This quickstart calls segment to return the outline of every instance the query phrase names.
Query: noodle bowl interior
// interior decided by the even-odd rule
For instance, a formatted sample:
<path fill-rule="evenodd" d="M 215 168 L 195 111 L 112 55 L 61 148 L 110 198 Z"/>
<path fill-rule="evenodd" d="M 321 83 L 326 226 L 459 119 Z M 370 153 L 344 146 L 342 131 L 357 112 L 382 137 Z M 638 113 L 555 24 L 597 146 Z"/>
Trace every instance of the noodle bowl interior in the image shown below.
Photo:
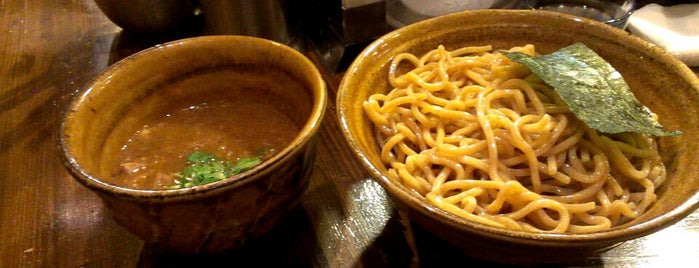
<path fill-rule="evenodd" d="M 474 46 L 448 50 L 440 46 L 422 55 L 403 53 L 394 57 L 387 75 L 391 89 L 388 93 L 371 95 L 363 104 L 364 111 L 373 124 L 381 152 L 381 160 L 387 166 L 389 177 L 437 207 L 471 221 L 515 230 L 558 233 L 586 233 L 600 231 L 629 222 L 646 211 L 656 201 L 656 190 L 665 181 L 666 173 L 654 138 L 635 133 L 604 134 L 590 128 L 576 118 L 553 89 L 521 65 L 513 62 L 488 46 Z M 534 45 L 526 45 L 509 49 L 536 56 Z"/>

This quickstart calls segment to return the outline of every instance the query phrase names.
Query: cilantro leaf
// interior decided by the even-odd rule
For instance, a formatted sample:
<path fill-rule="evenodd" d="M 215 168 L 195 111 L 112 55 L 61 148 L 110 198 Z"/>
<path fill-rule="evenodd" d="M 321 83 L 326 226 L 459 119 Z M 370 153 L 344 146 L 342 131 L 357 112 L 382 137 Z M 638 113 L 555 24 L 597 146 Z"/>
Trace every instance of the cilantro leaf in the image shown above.
<path fill-rule="evenodd" d="M 216 158 L 211 154 L 206 152 L 196 151 L 192 153 L 187 157 L 187 161 L 193 163 L 204 163 L 213 161 Z"/>
<path fill-rule="evenodd" d="M 211 153 L 196 151 L 187 156 L 188 166 L 181 171 L 175 174 L 177 178 L 174 185 L 168 186 L 167 189 L 178 189 L 207 184 L 224 179 L 243 172 L 252 168 L 261 163 L 262 161 L 259 157 L 241 158 L 234 164 L 228 161 L 216 157 Z"/>
<path fill-rule="evenodd" d="M 253 167 L 261 163 L 261 159 L 258 157 L 253 157 L 249 158 L 242 158 L 238 160 L 231 170 L 234 174 L 240 173 Z"/>

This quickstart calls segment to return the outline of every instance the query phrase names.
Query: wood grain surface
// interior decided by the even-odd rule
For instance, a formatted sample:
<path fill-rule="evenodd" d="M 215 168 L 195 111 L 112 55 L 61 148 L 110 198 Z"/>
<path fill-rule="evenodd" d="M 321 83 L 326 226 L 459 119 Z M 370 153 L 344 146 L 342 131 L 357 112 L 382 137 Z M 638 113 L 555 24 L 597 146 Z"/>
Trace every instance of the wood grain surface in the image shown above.
<path fill-rule="evenodd" d="M 222 266 L 291 267 L 432 267 L 443 265 L 498 265 L 490 262 L 465 257 L 455 249 L 415 226 L 394 208 L 381 187 L 371 180 L 347 146 L 341 134 L 333 100 L 343 74 L 326 70 L 310 48 L 306 54 L 317 63 L 327 82 L 330 100 L 320 134 L 320 141 L 311 184 L 299 207 L 270 233 L 243 248 L 216 255 L 182 255 L 164 252 L 142 242 L 116 224 L 108 215 L 97 197 L 71 178 L 62 165 L 57 144 L 57 132 L 63 107 L 94 76 L 119 59 L 158 43 L 199 34 L 197 25 L 171 36 L 134 36 L 124 32 L 105 17 L 93 1 L 18 1 L 0 0 L 0 267 L 218 267 Z M 699 262 L 699 210 L 682 221 L 657 233 L 624 243 L 604 254 L 579 262 L 563 263 L 555 266 L 594 267 L 688 267 Z"/>

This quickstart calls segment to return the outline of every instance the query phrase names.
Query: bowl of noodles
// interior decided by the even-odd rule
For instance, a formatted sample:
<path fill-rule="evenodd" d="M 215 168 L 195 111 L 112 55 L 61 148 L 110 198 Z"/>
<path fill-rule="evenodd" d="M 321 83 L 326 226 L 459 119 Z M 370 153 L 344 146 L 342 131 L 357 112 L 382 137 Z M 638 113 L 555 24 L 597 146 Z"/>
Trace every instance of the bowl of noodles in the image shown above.
<path fill-rule="evenodd" d="M 621 30 L 593 21 L 545 11 L 513 10 L 479 10 L 450 14 L 410 25 L 382 36 L 367 47 L 348 68 L 337 93 L 337 110 L 344 136 L 364 166 L 383 187 L 399 209 L 405 211 L 413 222 L 474 257 L 513 263 L 552 263 L 597 255 L 626 241 L 650 234 L 677 222 L 699 208 L 699 167 L 694 164 L 699 156 L 699 127 L 699 80 L 690 69 L 664 51 Z M 620 109 L 602 102 L 575 106 L 566 100 L 559 86 L 543 77 L 583 77 L 579 68 L 544 74 L 508 55 L 515 54 L 536 57 L 552 54 L 580 43 L 613 68 L 605 77 L 625 84 L 640 105 L 638 110 L 664 129 L 657 134 L 624 130 L 600 131 L 583 115 Z M 627 122 L 614 122 L 605 115 L 594 120 L 614 128 Z M 571 99 L 584 99 L 597 94 L 593 91 Z"/>

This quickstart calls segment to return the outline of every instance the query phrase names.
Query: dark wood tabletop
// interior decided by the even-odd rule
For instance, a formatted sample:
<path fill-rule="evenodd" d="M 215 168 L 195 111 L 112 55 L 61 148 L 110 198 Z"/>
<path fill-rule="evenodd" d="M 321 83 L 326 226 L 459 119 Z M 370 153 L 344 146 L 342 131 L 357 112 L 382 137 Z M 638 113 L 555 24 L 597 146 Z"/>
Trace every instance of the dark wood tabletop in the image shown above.
<path fill-rule="evenodd" d="M 213 266 L 300 267 L 432 267 L 440 265 L 497 265 L 491 262 L 467 257 L 456 249 L 416 226 L 395 209 L 381 187 L 372 180 L 352 153 L 341 134 L 333 100 L 343 75 L 341 71 L 327 70 L 313 49 L 303 50 L 318 66 L 327 82 L 330 100 L 320 133 L 320 141 L 310 187 L 303 197 L 301 204 L 272 231 L 242 248 L 215 255 L 181 255 L 161 251 L 144 243 L 115 223 L 107 213 L 97 196 L 71 178 L 62 165 L 57 144 L 57 130 L 63 108 L 90 79 L 119 59 L 155 44 L 196 34 L 196 29 L 169 36 L 150 37 L 129 35 L 105 17 L 93 1 L 0 1 L 0 267 L 209 267 Z M 595 267 L 688 266 L 699 263 L 699 210 L 683 220 L 659 232 L 624 243 L 601 255 L 555 266 Z"/>

